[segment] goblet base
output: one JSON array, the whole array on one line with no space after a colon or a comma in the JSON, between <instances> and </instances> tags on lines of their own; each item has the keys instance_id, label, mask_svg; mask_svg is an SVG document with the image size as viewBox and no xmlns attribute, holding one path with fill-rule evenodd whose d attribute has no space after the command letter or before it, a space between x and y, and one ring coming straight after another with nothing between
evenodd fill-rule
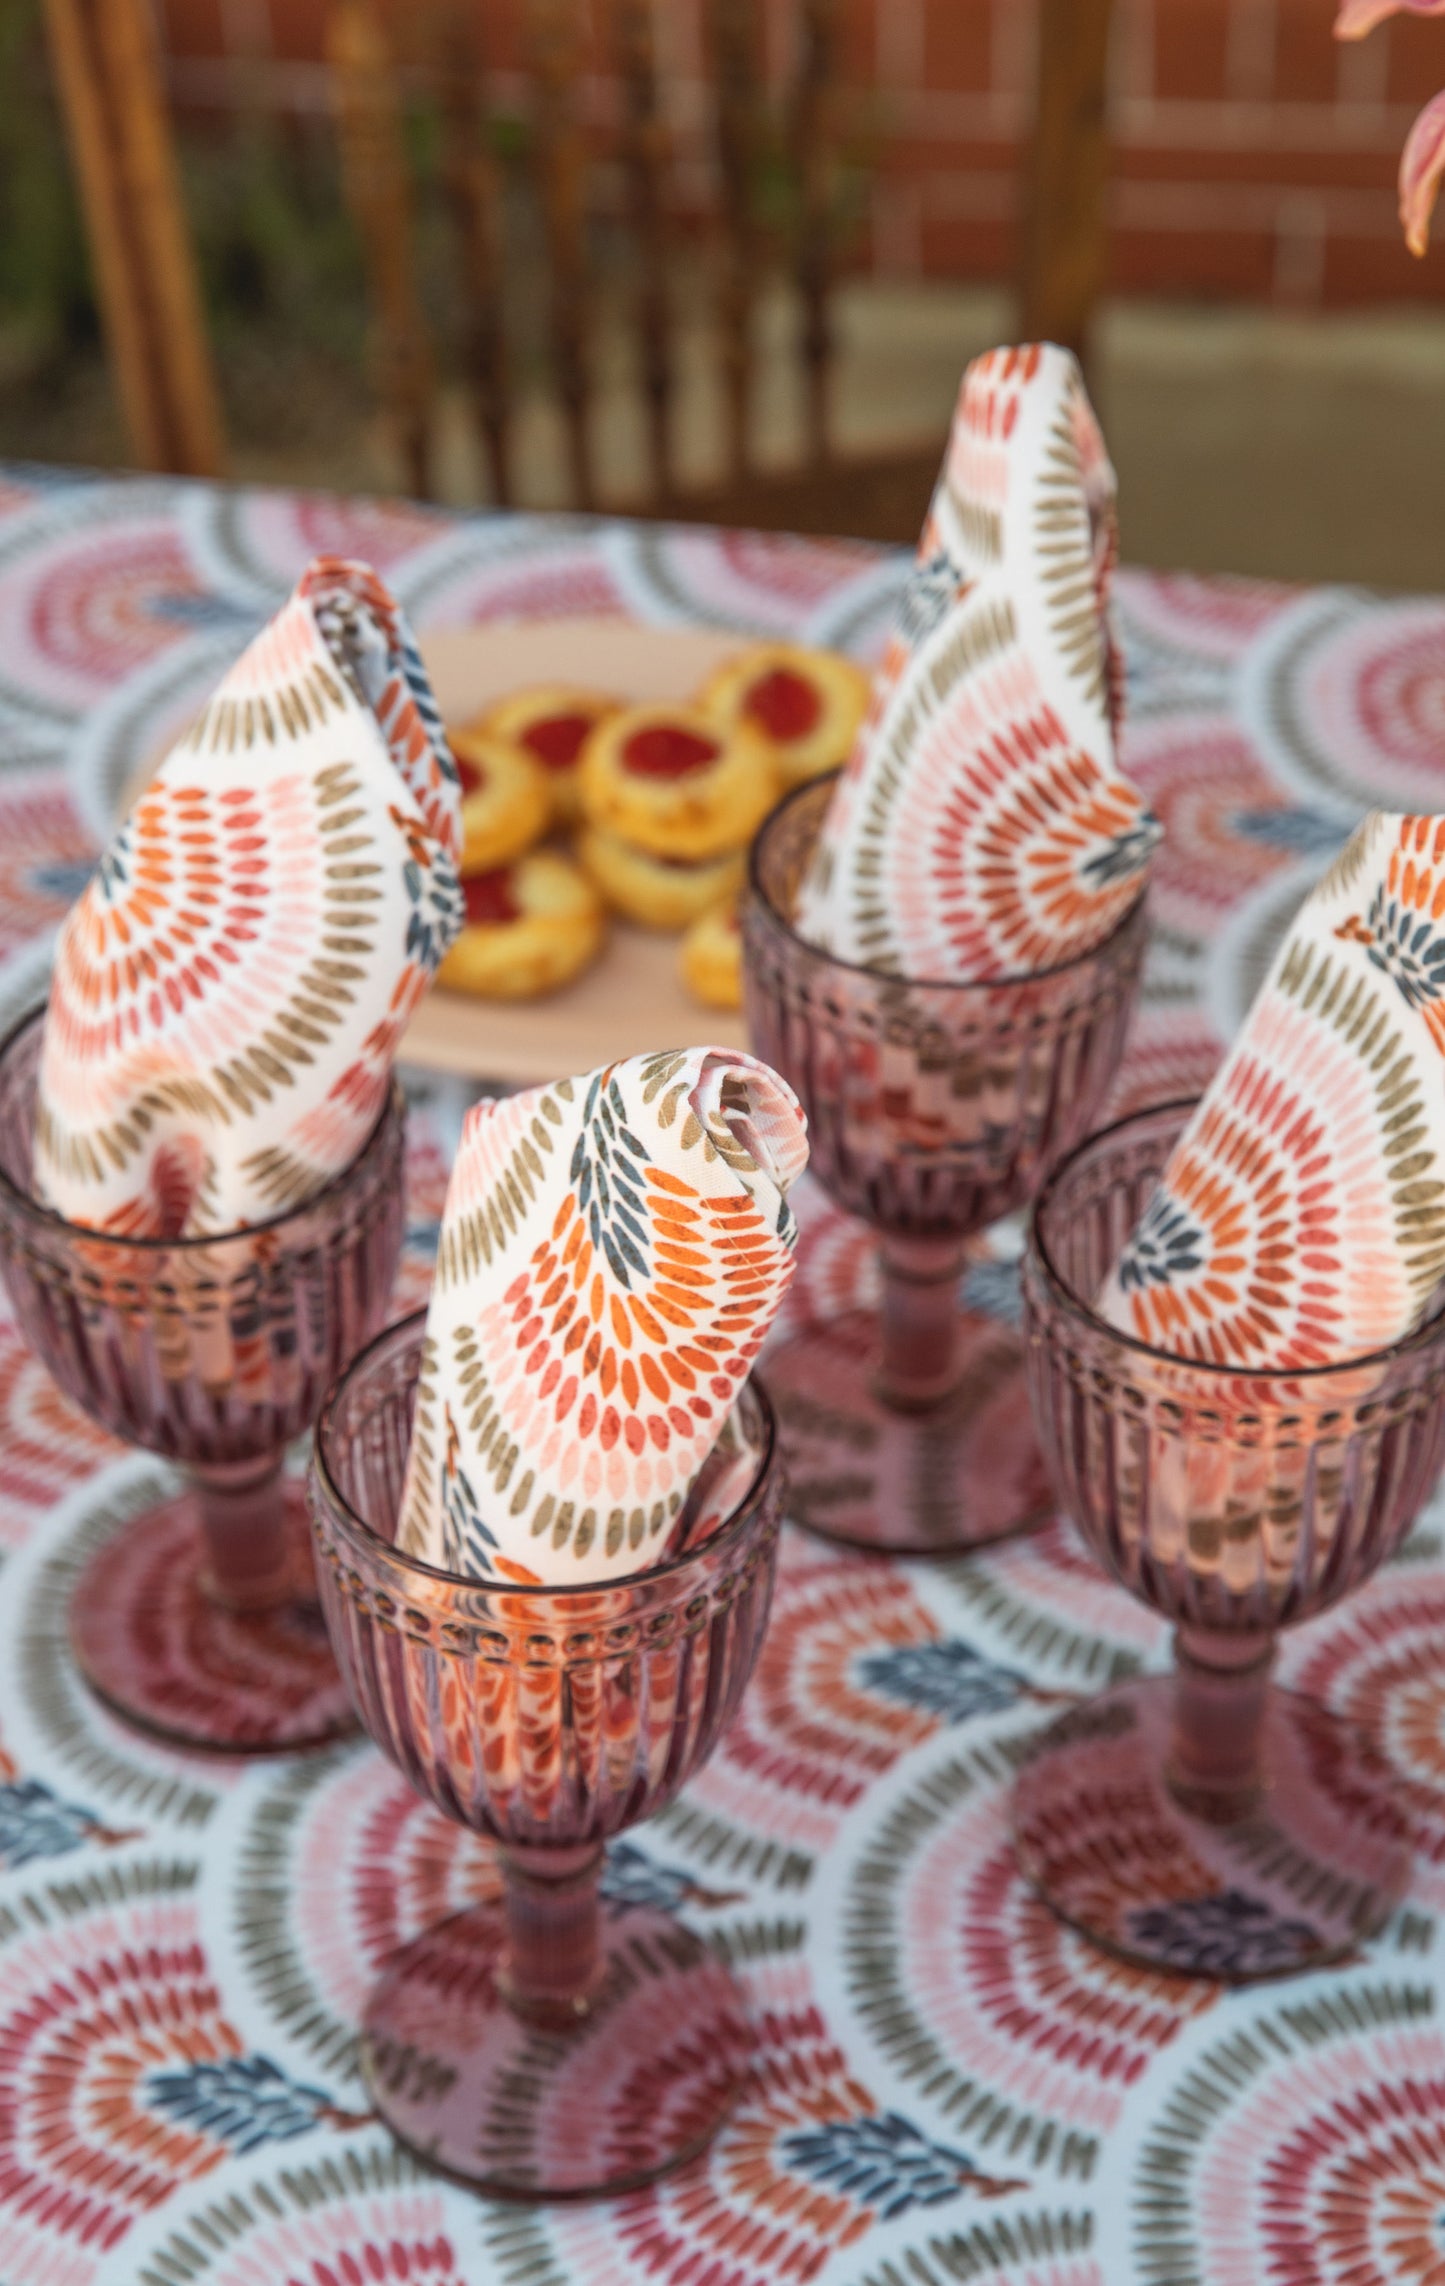
<instances>
[{"instance_id":1,"label":"goblet base","mask_svg":"<svg viewBox=\"0 0 1445 2286\"><path fill-rule=\"evenodd\" d=\"M496 2197L541 2200L617 2194L643 2185L701 2153L727 2118L750 2068L754 2042L745 2001L730 1970L667 1912L642 1905L603 1918L599 1978L587 2010L563 2029L526 2020L499 1992L505 1925L501 1904L476 1906L438 1925L394 1955L373 1991L365 2013L361 2061L377 2110L399 2140L443 2172Z\"/></svg>"},{"instance_id":2,"label":"goblet base","mask_svg":"<svg viewBox=\"0 0 1445 2286\"><path fill-rule=\"evenodd\" d=\"M87 1562L76 1583L69 1613L70 1643L89 1687L117 1714L144 1731L185 1747L230 1754L274 1754L321 1746L355 1728L355 1718L332 1655L317 1595L304 1487L287 1483L284 1493L294 1586L288 1600L263 1612L242 1614L225 1609L205 1592L206 1550L198 1501L187 1492L150 1510L111 1536Z\"/></svg>"},{"instance_id":3,"label":"goblet base","mask_svg":"<svg viewBox=\"0 0 1445 2286\"><path fill-rule=\"evenodd\" d=\"M1175 1795L1168 1767L1174 1731L1174 1676L1128 1682L1065 1715L1053 1726L1015 1784L1012 1809L1014 1841L1021 1870L1059 1917L1113 1953L1152 1969L1240 1984L1298 1973L1340 1960L1377 1933L1406 1890L1412 1859L1392 1771L1355 1731L1309 1699L1271 1686L1264 1690L1259 1752L1260 1786L1248 1811L1227 1824L1196 1813Z\"/></svg>"},{"instance_id":4,"label":"goblet base","mask_svg":"<svg viewBox=\"0 0 1445 2286\"><path fill-rule=\"evenodd\" d=\"M778 1414L792 1518L822 1535L853 1546L901 1555L959 1554L1029 1529L1045 1520L1053 1505L1032 1422L1020 1341L1012 1329L994 1318L961 1312L956 1333L957 1380L947 1397L917 1412L885 1403L874 1381L882 1348L880 1319L872 1312L858 1311L799 1332L766 1353L761 1369Z\"/></svg>"}]
</instances>

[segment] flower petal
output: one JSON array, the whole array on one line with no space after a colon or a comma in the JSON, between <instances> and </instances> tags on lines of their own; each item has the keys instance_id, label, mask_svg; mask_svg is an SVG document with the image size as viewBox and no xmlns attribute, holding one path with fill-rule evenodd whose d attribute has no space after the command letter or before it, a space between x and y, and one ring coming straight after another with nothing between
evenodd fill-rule
<instances>
[{"instance_id":1,"label":"flower petal","mask_svg":"<svg viewBox=\"0 0 1445 2286\"><path fill-rule=\"evenodd\" d=\"M1445 92L1441 93L1421 112L1412 129L1402 157L1400 173L1400 213L1410 251L1421 257L1427 251L1430 221L1445 169Z\"/></svg>"},{"instance_id":2,"label":"flower petal","mask_svg":"<svg viewBox=\"0 0 1445 2286\"><path fill-rule=\"evenodd\" d=\"M1342 40L1363 38L1380 23L1396 14L1445 15L1445 0L1340 0L1334 31L1335 37Z\"/></svg>"}]
</instances>

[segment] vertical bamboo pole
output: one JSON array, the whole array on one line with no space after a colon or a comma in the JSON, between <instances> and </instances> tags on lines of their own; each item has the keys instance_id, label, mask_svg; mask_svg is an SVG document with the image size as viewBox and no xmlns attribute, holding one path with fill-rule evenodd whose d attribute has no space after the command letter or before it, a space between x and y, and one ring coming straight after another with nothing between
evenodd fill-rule
<instances>
[{"instance_id":1,"label":"vertical bamboo pole","mask_svg":"<svg viewBox=\"0 0 1445 2286\"><path fill-rule=\"evenodd\" d=\"M362 241L371 297L380 388L412 493L424 499L431 491L430 441L433 382L431 350L416 285L413 218L395 64L374 0L331 0L327 26L327 46L348 201Z\"/></svg>"},{"instance_id":2,"label":"vertical bamboo pole","mask_svg":"<svg viewBox=\"0 0 1445 2286\"><path fill-rule=\"evenodd\" d=\"M754 375L752 334L759 248L755 219L755 179L761 143L759 29L754 0L710 0L708 21L716 95L717 146L721 193L721 266L719 312L726 407L728 481L735 484L746 478L751 458L751 421Z\"/></svg>"},{"instance_id":3,"label":"vertical bamboo pole","mask_svg":"<svg viewBox=\"0 0 1445 2286\"><path fill-rule=\"evenodd\" d=\"M218 387L205 330L193 249L188 235L154 32L144 0L45 0L47 30L81 196L108 346L122 411L137 460L146 467L189 475L214 476L225 460Z\"/></svg>"},{"instance_id":4,"label":"vertical bamboo pole","mask_svg":"<svg viewBox=\"0 0 1445 2286\"><path fill-rule=\"evenodd\" d=\"M652 489L656 505L666 507L675 492L670 420L674 384L668 280L669 233L666 194L667 136L660 109L651 0L614 0L613 27L624 103L621 144L631 226L638 248L640 271L636 310L644 391L647 407Z\"/></svg>"},{"instance_id":5,"label":"vertical bamboo pole","mask_svg":"<svg viewBox=\"0 0 1445 2286\"><path fill-rule=\"evenodd\" d=\"M497 163L487 143L483 64L478 41L477 0L441 0L438 16L443 175L461 253L465 360L494 503L503 507L512 504L509 383L503 303L503 220Z\"/></svg>"},{"instance_id":6,"label":"vertical bamboo pole","mask_svg":"<svg viewBox=\"0 0 1445 2286\"><path fill-rule=\"evenodd\" d=\"M829 311L833 263L832 241L834 169L832 117L836 68L837 0L800 0L799 55L793 107L792 142L798 170L799 203L796 228L794 272L802 310L802 344L807 400L806 462L815 471L826 465L830 448L830 384L833 347Z\"/></svg>"},{"instance_id":7,"label":"vertical bamboo pole","mask_svg":"<svg viewBox=\"0 0 1445 2286\"><path fill-rule=\"evenodd\" d=\"M1107 96L1112 0L1040 0L1038 93L1034 132L1025 165L1019 276L1020 338L1056 340L1087 361L1091 320L1105 281L1108 247L1106 199L1110 157Z\"/></svg>"},{"instance_id":8,"label":"vertical bamboo pole","mask_svg":"<svg viewBox=\"0 0 1445 2286\"><path fill-rule=\"evenodd\" d=\"M586 155L574 104L580 63L577 0L529 0L530 37L536 93L535 115L539 184L551 269L551 335L557 382L566 421L572 490L577 507L590 510L596 502L589 426L590 381L587 339L591 306L586 267Z\"/></svg>"}]
</instances>

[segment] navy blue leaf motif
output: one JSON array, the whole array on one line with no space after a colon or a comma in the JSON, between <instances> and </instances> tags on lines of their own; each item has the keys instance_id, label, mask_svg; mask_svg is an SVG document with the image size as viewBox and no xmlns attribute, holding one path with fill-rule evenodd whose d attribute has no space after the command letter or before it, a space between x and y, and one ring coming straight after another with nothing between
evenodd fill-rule
<instances>
[{"instance_id":1,"label":"navy blue leaf motif","mask_svg":"<svg viewBox=\"0 0 1445 2286\"><path fill-rule=\"evenodd\" d=\"M945 550L940 549L910 572L899 600L895 625L898 637L910 647L917 647L940 625L957 598L964 576Z\"/></svg>"},{"instance_id":2,"label":"navy blue leaf motif","mask_svg":"<svg viewBox=\"0 0 1445 2286\"><path fill-rule=\"evenodd\" d=\"M713 1910L744 1901L746 1892L713 1890L701 1884L684 1868L658 1864L635 1844L621 1840L609 1846L600 1883L600 1895L615 1915L643 1906L673 1912L686 1904Z\"/></svg>"},{"instance_id":3,"label":"navy blue leaf motif","mask_svg":"<svg viewBox=\"0 0 1445 2286\"><path fill-rule=\"evenodd\" d=\"M56 860L38 865L29 874L30 886L41 894L70 903L78 899L88 885L96 869L87 863Z\"/></svg>"},{"instance_id":4,"label":"navy blue leaf motif","mask_svg":"<svg viewBox=\"0 0 1445 2286\"><path fill-rule=\"evenodd\" d=\"M240 604L220 595L178 594L161 593L140 596L143 613L151 619L187 627L233 630L248 642L264 623L251 606Z\"/></svg>"},{"instance_id":5,"label":"navy blue leaf motif","mask_svg":"<svg viewBox=\"0 0 1445 2286\"><path fill-rule=\"evenodd\" d=\"M1321 1942L1318 1931L1307 1921L1280 1916L1268 1901L1231 1888L1211 1895L1133 1909L1126 1920L1129 1934L1152 1954L1187 1973L1239 1978L1280 1973L1294 1968L1318 1952Z\"/></svg>"},{"instance_id":6,"label":"navy blue leaf motif","mask_svg":"<svg viewBox=\"0 0 1445 2286\"><path fill-rule=\"evenodd\" d=\"M127 818L100 857L96 870L96 877L100 892L111 901L130 882L134 828L132 818Z\"/></svg>"},{"instance_id":7,"label":"navy blue leaf motif","mask_svg":"<svg viewBox=\"0 0 1445 2286\"><path fill-rule=\"evenodd\" d=\"M1365 944L1370 961L1394 981L1409 1006L1419 1009L1439 1000L1445 988L1445 935L1439 932L1430 918L1399 902L1382 887L1376 891L1369 908L1367 921L1347 920L1335 934Z\"/></svg>"},{"instance_id":8,"label":"navy blue leaf motif","mask_svg":"<svg viewBox=\"0 0 1445 2286\"><path fill-rule=\"evenodd\" d=\"M1116 1268L1120 1284L1125 1292L1153 1285L1165 1286L1202 1268L1207 1247L1203 1231L1180 1203L1162 1186L1154 1193Z\"/></svg>"},{"instance_id":9,"label":"navy blue leaf motif","mask_svg":"<svg viewBox=\"0 0 1445 2286\"><path fill-rule=\"evenodd\" d=\"M1110 838L1087 859L1081 869L1083 878L1096 887L1107 886L1118 880L1126 879L1143 868L1150 854L1162 838L1162 827L1153 812L1142 809L1129 826Z\"/></svg>"},{"instance_id":10,"label":"navy blue leaf motif","mask_svg":"<svg viewBox=\"0 0 1445 2286\"><path fill-rule=\"evenodd\" d=\"M964 1273L961 1288L962 1301L966 1309L1018 1329L1022 1322L1022 1299L1018 1261L990 1257L977 1260L969 1264Z\"/></svg>"},{"instance_id":11,"label":"navy blue leaf motif","mask_svg":"<svg viewBox=\"0 0 1445 2286\"><path fill-rule=\"evenodd\" d=\"M446 1446L443 1458L440 1491L445 1561L450 1569L489 1578L496 1576L492 1552L497 1547L496 1536L484 1519L472 1483L460 1463L460 1440L450 1408L446 1411Z\"/></svg>"},{"instance_id":12,"label":"navy blue leaf motif","mask_svg":"<svg viewBox=\"0 0 1445 2286\"><path fill-rule=\"evenodd\" d=\"M118 1832L106 1827L90 1810L59 1798L44 1781L29 1779L0 1784L0 1864L13 1870L39 1859L67 1854L91 1842L110 1845L137 1837L131 1832Z\"/></svg>"},{"instance_id":13,"label":"navy blue leaf motif","mask_svg":"<svg viewBox=\"0 0 1445 2286\"><path fill-rule=\"evenodd\" d=\"M155 2112L179 2125L208 2135L240 2156L272 2143L290 2141L322 2124L346 2127L363 2124L371 2115L342 2112L325 2090L294 2081L262 2054L199 2061L152 2071L143 2083L146 2100Z\"/></svg>"},{"instance_id":14,"label":"navy blue leaf motif","mask_svg":"<svg viewBox=\"0 0 1445 2286\"><path fill-rule=\"evenodd\" d=\"M932 2207L949 2201L967 2188L989 2197L1028 2187L1019 2180L1002 2181L982 2175L968 2154L930 2141L902 2116L889 2111L792 2130L779 2139L779 2155L790 2168L873 2209L882 2220L891 2220L916 2207Z\"/></svg>"},{"instance_id":15,"label":"navy blue leaf motif","mask_svg":"<svg viewBox=\"0 0 1445 2286\"><path fill-rule=\"evenodd\" d=\"M1005 1711L1026 1695L1034 1695L1027 1678L1010 1668L993 1663L961 1639L947 1638L892 1646L862 1655L857 1662L857 1677L862 1687L903 1704L921 1708L954 1725L981 1715Z\"/></svg>"},{"instance_id":16,"label":"navy blue leaf motif","mask_svg":"<svg viewBox=\"0 0 1445 2286\"><path fill-rule=\"evenodd\" d=\"M648 1156L646 1147L627 1126L625 1105L618 1082L608 1073L599 1073L590 1085L569 1174L594 1246L603 1254L622 1289L631 1291L635 1280L646 1283L651 1274L647 1250L649 1224L643 1185Z\"/></svg>"},{"instance_id":17,"label":"navy blue leaf motif","mask_svg":"<svg viewBox=\"0 0 1445 2286\"><path fill-rule=\"evenodd\" d=\"M392 813L407 834L410 856L403 866L403 878L411 908L405 941L408 957L425 966L435 966L458 935L465 918L463 892L455 860L434 842L424 841L398 813Z\"/></svg>"},{"instance_id":18,"label":"navy blue leaf motif","mask_svg":"<svg viewBox=\"0 0 1445 2286\"><path fill-rule=\"evenodd\" d=\"M1305 857L1334 856L1348 836L1349 827L1327 813L1300 807L1296 808L1265 808L1235 812L1228 820L1230 829L1247 839Z\"/></svg>"}]
</instances>

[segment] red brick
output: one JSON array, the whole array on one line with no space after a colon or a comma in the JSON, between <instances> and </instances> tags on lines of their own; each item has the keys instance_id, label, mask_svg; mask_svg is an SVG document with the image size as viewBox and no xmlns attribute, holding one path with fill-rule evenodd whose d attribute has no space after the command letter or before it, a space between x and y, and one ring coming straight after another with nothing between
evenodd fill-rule
<instances>
[{"instance_id":1,"label":"red brick","mask_svg":"<svg viewBox=\"0 0 1445 2286\"><path fill-rule=\"evenodd\" d=\"M993 41L992 10L988 0L918 0L924 7L924 85L931 91L987 92L992 84ZM912 0L885 0L885 5L910 5Z\"/></svg>"},{"instance_id":2,"label":"red brick","mask_svg":"<svg viewBox=\"0 0 1445 2286\"><path fill-rule=\"evenodd\" d=\"M1338 85L1338 48L1332 37L1331 10L1316 0L1278 0L1278 23L1276 61L1276 89L1280 100L1334 102Z\"/></svg>"},{"instance_id":3,"label":"red brick","mask_svg":"<svg viewBox=\"0 0 1445 2286\"><path fill-rule=\"evenodd\" d=\"M1375 32L1371 37L1389 42L1388 88L1392 100L1412 105L1422 105L1445 84L1445 21L1404 17Z\"/></svg>"},{"instance_id":4,"label":"red brick","mask_svg":"<svg viewBox=\"0 0 1445 2286\"><path fill-rule=\"evenodd\" d=\"M1228 12L1219 0L1154 0L1152 15L1152 42L1154 57L1154 92L1162 98L1218 99L1225 94L1228 39Z\"/></svg>"}]
</instances>

